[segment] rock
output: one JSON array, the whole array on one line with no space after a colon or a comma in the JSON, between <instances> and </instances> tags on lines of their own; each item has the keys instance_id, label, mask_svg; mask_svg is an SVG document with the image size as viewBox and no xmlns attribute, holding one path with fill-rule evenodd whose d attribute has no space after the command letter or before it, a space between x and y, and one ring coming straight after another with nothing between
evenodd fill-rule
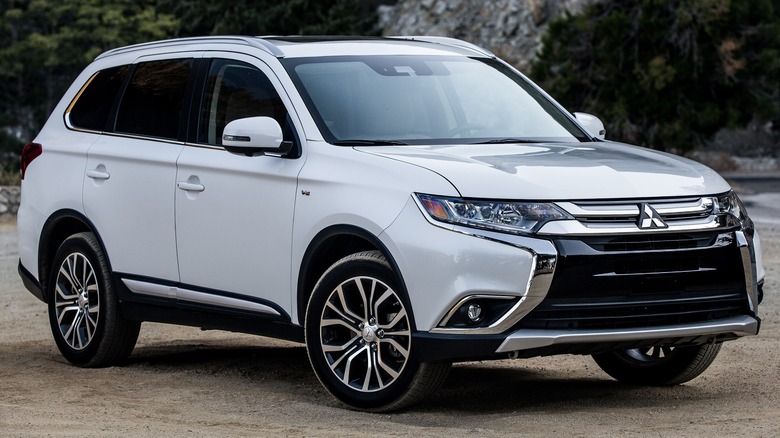
<instances>
[{"instance_id":1,"label":"rock","mask_svg":"<svg viewBox=\"0 0 780 438\"><path fill-rule=\"evenodd\" d=\"M0 189L0 215L11 214L15 214L18 210L20 199L20 192L21 190L19 186L2 186Z\"/></svg>"},{"instance_id":2,"label":"rock","mask_svg":"<svg viewBox=\"0 0 780 438\"><path fill-rule=\"evenodd\" d=\"M496 0L492 1L472 0L401 0L394 6L381 6L379 10L380 24L386 36L397 35L413 36L418 35L447 36L465 40L490 50L522 71L527 71L531 63L541 48L541 39L550 21L567 13L577 13L587 6L600 0Z\"/></svg>"}]
</instances>

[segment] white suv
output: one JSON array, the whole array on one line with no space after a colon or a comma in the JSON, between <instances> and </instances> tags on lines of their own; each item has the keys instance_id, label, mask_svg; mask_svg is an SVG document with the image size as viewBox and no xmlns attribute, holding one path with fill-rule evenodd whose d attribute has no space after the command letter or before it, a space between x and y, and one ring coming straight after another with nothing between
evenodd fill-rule
<instances>
[{"instance_id":1,"label":"white suv","mask_svg":"<svg viewBox=\"0 0 780 438\"><path fill-rule=\"evenodd\" d=\"M401 38L207 37L156 42L115 49L101 55L75 80L36 139L24 148L22 160L22 201L18 216L21 275L27 288L48 305L53 336L63 356L79 366L107 366L128 358L144 320L254 333L306 343L312 366L324 386L338 399L360 410L393 410L418 400L436 390L453 361L588 353L610 375L623 382L654 385L680 384L697 376L713 361L723 341L758 333L763 279L758 235L738 198L718 174L688 159L604 140L603 124L590 115L569 113L520 73L482 48L448 38Z\"/></svg>"}]
</instances>

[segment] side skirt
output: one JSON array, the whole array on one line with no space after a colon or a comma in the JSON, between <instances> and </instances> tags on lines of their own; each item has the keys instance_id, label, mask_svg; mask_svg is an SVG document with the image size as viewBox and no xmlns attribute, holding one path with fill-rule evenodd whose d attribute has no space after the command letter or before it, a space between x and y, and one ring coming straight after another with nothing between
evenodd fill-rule
<instances>
[{"instance_id":1,"label":"side skirt","mask_svg":"<svg viewBox=\"0 0 780 438\"><path fill-rule=\"evenodd\" d=\"M207 330L222 330L259 335L299 342L305 342L303 326L292 323L288 314L280 307L268 301L232 293L207 289L154 279L115 273L114 280L118 291L122 316L130 320L156 322L197 327ZM177 297L179 290L182 297Z\"/></svg>"}]
</instances>

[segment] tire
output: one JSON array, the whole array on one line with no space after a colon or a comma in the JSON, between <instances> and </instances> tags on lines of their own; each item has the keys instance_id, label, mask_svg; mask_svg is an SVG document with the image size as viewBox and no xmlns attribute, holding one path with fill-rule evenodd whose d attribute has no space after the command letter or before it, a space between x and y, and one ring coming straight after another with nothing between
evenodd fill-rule
<instances>
[{"instance_id":1,"label":"tire","mask_svg":"<svg viewBox=\"0 0 780 438\"><path fill-rule=\"evenodd\" d=\"M709 343L704 345L680 347L671 347L667 346L632 349L592 355L594 359L601 369L618 381L631 384L651 386L669 386L681 384L690 381L705 371L715 359L721 347L721 343Z\"/></svg>"},{"instance_id":2,"label":"tire","mask_svg":"<svg viewBox=\"0 0 780 438\"><path fill-rule=\"evenodd\" d=\"M315 286L307 307L305 323L306 344L310 361L319 380L328 391L339 400L353 408L364 411L383 412L401 409L421 400L436 391L445 380L451 363L421 363L416 360L412 335L413 327L408 305L400 292L398 280L385 257L378 250L351 254L334 263L323 275Z\"/></svg>"},{"instance_id":3,"label":"tire","mask_svg":"<svg viewBox=\"0 0 780 438\"><path fill-rule=\"evenodd\" d=\"M118 364L129 356L135 345L140 329L140 322L124 320L119 313L117 296L105 255L94 234L86 232L70 236L61 245L55 255L47 286L49 319L55 341L62 355L71 363L84 367L100 367Z\"/></svg>"}]
</instances>

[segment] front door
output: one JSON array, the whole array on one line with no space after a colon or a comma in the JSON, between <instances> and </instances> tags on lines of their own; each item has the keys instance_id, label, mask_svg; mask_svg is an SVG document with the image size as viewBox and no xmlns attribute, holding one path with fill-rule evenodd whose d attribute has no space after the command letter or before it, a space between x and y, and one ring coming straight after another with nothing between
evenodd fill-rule
<instances>
[{"instance_id":1,"label":"front door","mask_svg":"<svg viewBox=\"0 0 780 438\"><path fill-rule=\"evenodd\" d=\"M176 212L176 236L181 284L179 299L186 299L186 293L202 305L224 306L283 315L290 312L291 298L291 239L298 173L303 163L303 158L267 156L248 157L229 153L221 147L222 132L226 124L235 119L258 116L268 116L278 120L285 133L285 140L294 141L293 128L285 103L280 96L278 82L267 67L248 57L242 61L235 59L211 59L200 111L196 145L187 145L178 158L177 187L175 196ZM274 310L263 310L266 305Z\"/></svg>"}]
</instances>

